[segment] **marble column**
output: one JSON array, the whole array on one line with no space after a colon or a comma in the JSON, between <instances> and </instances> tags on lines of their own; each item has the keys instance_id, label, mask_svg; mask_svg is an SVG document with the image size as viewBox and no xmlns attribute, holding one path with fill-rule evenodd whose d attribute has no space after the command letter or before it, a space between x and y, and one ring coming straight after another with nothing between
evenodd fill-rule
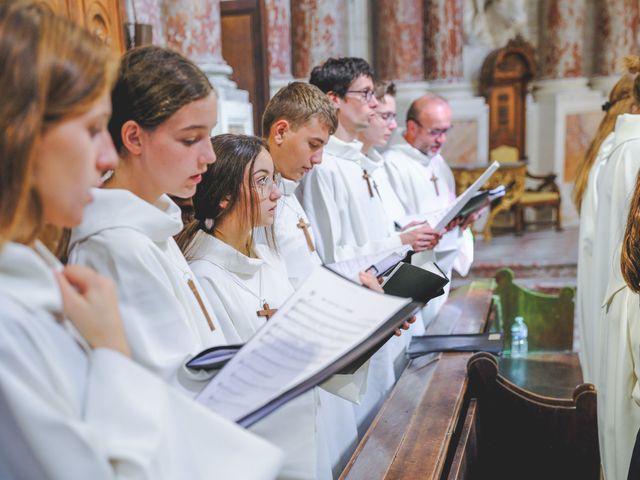
<instances>
[{"instance_id":1,"label":"marble column","mask_svg":"<svg viewBox=\"0 0 640 480\"><path fill-rule=\"evenodd\" d=\"M442 96L448 100L453 112L454 133L450 134L443 150L443 155L451 165L470 164L486 164L488 160L488 131L489 121L488 108L483 97L476 96L471 83L464 79L463 64L464 31L463 18L463 0L425 0L423 16L424 20L424 44L423 49L424 77L428 82L428 90Z\"/></svg>"},{"instance_id":2,"label":"marble column","mask_svg":"<svg viewBox=\"0 0 640 480\"><path fill-rule=\"evenodd\" d=\"M229 78L232 72L231 68L223 59L222 52L220 0L163 0L163 16L165 24L164 28L168 47L177 50L198 65L208 77L216 89L219 100L218 116L219 120L214 133L221 133L233 129L249 133L253 133L252 107L249 101L248 92L238 89L236 83Z\"/></svg>"},{"instance_id":3,"label":"marble column","mask_svg":"<svg viewBox=\"0 0 640 480\"><path fill-rule=\"evenodd\" d=\"M583 76L583 41L585 29L586 5L586 0L542 0L542 26L540 64L540 79L561 79L578 78Z\"/></svg>"},{"instance_id":4,"label":"marble column","mask_svg":"<svg viewBox=\"0 0 640 480\"><path fill-rule=\"evenodd\" d=\"M426 0L424 14L425 22L424 59L425 79L431 80L445 81L451 83L461 80L463 76L463 47L464 43L463 26L463 0Z\"/></svg>"},{"instance_id":5,"label":"marble column","mask_svg":"<svg viewBox=\"0 0 640 480\"><path fill-rule=\"evenodd\" d=\"M267 13L268 60L269 64L271 96L293 79L292 74L292 54L291 21L291 0L265 0L265 5Z\"/></svg>"},{"instance_id":6,"label":"marble column","mask_svg":"<svg viewBox=\"0 0 640 480\"><path fill-rule=\"evenodd\" d=\"M581 158L586 148L579 145L581 138L593 138L593 129L602 114L601 105L604 100L602 92L590 89L584 70L584 44L587 4L587 0L541 0L541 33L539 79L535 82L534 89L537 111L536 137L531 144L537 146L530 159L530 170L534 173L543 174L553 172L557 174L562 198L563 225L577 224L578 218L571 197L576 158Z\"/></svg>"},{"instance_id":7,"label":"marble column","mask_svg":"<svg viewBox=\"0 0 640 480\"><path fill-rule=\"evenodd\" d=\"M424 78L422 57L417 53L423 51L423 0L407 0L400 2L396 0L379 0L374 2L373 15L373 21L375 57L375 67L377 76L382 79L392 79L400 81L418 81Z\"/></svg>"},{"instance_id":8,"label":"marble column","mask_svg":"<svg viewBox=\"0 0 640 480\"><path fill-rule=\"evenodd\" d=\"M598 0L598 17L596 42L599 48L596 60L596 76L591 78L591 85L607 95L622 73L620 62L623 57L630 54L637 54L638 40L639 5L637 0Z\"/></svg>"},{"instance_id":9,"label":"marble column","mask_svg":"<svg viewBox=\"0 0 640 480\"><path fill-rule=\"evenodd\" d=\"M343 56L345 51L346 35L344 19L346 18L346 3L342 0L291 0L293 59L293 74L295 78L308 79L311 68L320 64L330 57Z\"/></svg>"}]
</instances>

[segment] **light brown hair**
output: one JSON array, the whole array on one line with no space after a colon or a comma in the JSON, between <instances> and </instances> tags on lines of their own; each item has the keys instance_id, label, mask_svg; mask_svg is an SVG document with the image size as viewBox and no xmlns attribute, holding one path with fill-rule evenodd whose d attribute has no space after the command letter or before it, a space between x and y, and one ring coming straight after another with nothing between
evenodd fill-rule
<instances>
[{"instance_id":1,"label":"light brown hair","mask_svg":"<svg viewBox=\"0 0 640 480\"><path fill-rule=\"evenodd\" d=\"M37 237L43 226L41 199L33 184L34 154L40 136L49 128L66 119L87 112L98 98L111 88L117 66L117 60L111 50L98 39L70 21L55 15L49 10L33 1L0 1L0 90L2 97L0 104L0 245L7 241L30 243Z\"/></svg>"},{"instance_id":2,"label":"light brown hair","mask_svg":"<svg viewBox=\"0 0 640 480\"><path fill-rule=\"evenodd\" d=\"M634 104L640 104L640 88L637 79L637 73L640 69L640 57L630 57L624 59L625 66L628 72L621 77L612 89L609 95L609 99L603 106L605 114L601 121L595 136L587 151L583 160L577 167L576 178L572 194L574 203L579 214L583 197L587 186L589 174L602 144L605 138L614 130L617 117L622 114L631 112L631 108Z\"/></svg>"},{"instance_id":3,"label":"light brown hair","mask_svg":"<svg viewBox=\"0 0 640 480\"><path fill-rule=\"evenodd\" d=\"M335 108L329 97L316 86L302 82L292 82L278 91L269 102L262 117L262 138L268 138L271 128L276 121L283 119L288 121L292 129L295 130L304 125L314 118L318 119L320 123L327 127L331 136L338 126L338 121Z\"/></svg>"},{"instance_id":4,"label":"light brown hair","mask_svg":"<svg viewBox=\"0 0 640 480\"><path fill-rule=\"evenodd\" d=\"M622 243L620 268L624 279L629 288L636 293L640 293L640 173L637 174L635 189L630 203L625 232Z\"/></svg>"}]
</instances>

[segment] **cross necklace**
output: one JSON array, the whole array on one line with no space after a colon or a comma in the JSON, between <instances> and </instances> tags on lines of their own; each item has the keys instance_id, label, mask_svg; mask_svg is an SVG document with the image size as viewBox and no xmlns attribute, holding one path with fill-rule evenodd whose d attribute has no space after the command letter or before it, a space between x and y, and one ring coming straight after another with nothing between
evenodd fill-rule
<instances>
[{"instance_id":1,"label":"cross necklace","mask_svg":"<svg viewBox=\"0 0 640 480\"><path fill-rule=\"evenodd\" d=\"M437 196L439 196L439 192L438 183L439 178L435 175L435 171L432 171L432 175L430 179L431 182L433 182L435 190Z\"/></svg>"},{"instance_id":2,"label":"cross necklace","mask_svg":"<svg viewBox=\"0 0 640 480\"><path fill-rule=\"evenodd\" d=\"M372 176L370 176L365 168L361 166L363 173L362 177L366 182L368 191L371 198L375 197L374 196L372 185L370 180Z\"/></svg>"},{"instance_id":3,"label":"cross necklace","mask_svg":"<svg viewBox=\"0 0 640 480\"><path fill-rule=\"evenodd\" d=\"M298 216L298 221L296 225L297 228L303 231L308 248L310 252L315 252L315 247L309 228L311 226L310 223L305 222L304 218L292 207L286 203L286 196L283 196L282 201L283 205L288 208Z\"/></svg>"},{"instance_id":4,"label":"cross necklace","mask_svg":"<svg viewBox=\"0 0 640 480\"><path fill-rule=\"evenodd\" d=\"M229 276L233 282L258 300L261 308L255 312L258 317L263 317L267 321L274 316L278 309L272 309L264 297L262 297L262 267L259 271L259 293L257 294L245 284L232 272L215 263L207 260L212 264L224 271Z\"/></svg>"}]
</instances>

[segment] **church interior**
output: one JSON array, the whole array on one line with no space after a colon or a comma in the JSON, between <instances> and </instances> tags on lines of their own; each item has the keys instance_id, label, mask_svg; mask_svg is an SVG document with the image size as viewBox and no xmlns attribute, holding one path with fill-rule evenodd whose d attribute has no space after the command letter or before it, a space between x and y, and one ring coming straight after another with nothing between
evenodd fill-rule
<instances>
[{"instance_id":1,"label":"church interior","mask_svg":"<svg viewBox=\"0 0 640 480\"><path fill-rule=\"evenodd\" d=\"M252 472L218 478L453 479L523 478L640 479L640 325L637 283L633 274L634 209L640 195L640 121L632 122L640 107L640 61L623 60L640 53L640 2L636 0L38 0L57 15L69 19L103 40L119 56L142 46L174 50L204 73L215 92L215 125L210 135L263 136L280 171L264 116L276 94L294 81L322 86L312 78L328 59L363 58L374 73L379 109L394 97L385 145L376 145L376 155L389 164L396 153L411 145L422 152L427 162L444 159L423 182L439 195L449 191L453 204L496 161L495 174L478 186L487 191L504 186L506 191L458 223L447 222L437 237L442 241L450 231L461 231L454 251L461 256L450 265L446 254L432 256L450 280L440 301L432 301L400 333L401 347L382 347L361 368L373 375L383 352L392 359L390 384L373 400L365 393L346 419L343 396L313 387L316 403L354 426L347 440L332 422L305 435L327 435L324 461L331 464L328 473L282 470L264 460ZM304 243L324 265L378 252L371 250L348 256L327 240L359 199L341 195L332 207L315 197L335 175L331 169L339 155L326 142L323 163L313 161L297 195L294 234L304 233ZM422 131L421 117L412 116L417 103L425 95L445 103L450 123L427 131L441 139L434 157L421 150L410 140L410 131ZM213 277L258 300L258 320L268 321L281 307L276 300L265 301L261 272L259 283L237 279L248 270L238 270L235 275ZM404 207L413 180L370 176L362 166L371 200L388 182ZM421 351L418 338L472 337L493 341ZM232 324L234 307L221 310L214 299L210 318L200 296L210 288L189 285L210 327L228 313ZM197 218L199 192L192 200L170 196L181 207L185 226ZM0 453L0 478L37 478L26 476ZM284 170L265 180L267 193L282 175L282 198L275 200L286 206L290 193ZM0 368L0 411L10 412L13 397L5 392ZM271 415L288 427L295 423L297 413L284 409ZM211 478L177 471L135 478ZM432 226L431 217L401 225L396 220L392 236L407 232L419 221ZM606 119L620 98L638 102ZM17 451L0 426L0 450ZM370 103L374 90L346 90ZM81 242L69 259L91 258ZM622 77L632 78L622 97L614 97ZM45 472L47 478L83 478L65 474L65 469ZM460 268L464 241L471 242L468 262ZM220 151L213 140L216 164L224 165L222 138ZM338 113L336 127L328 131L339 138L344 120ZM175 237L201 284L196 264ZM3 277L2 243L8 237L0 236L0 285ZM242 268L255 268L251 249ZM240 329L235 343L249 342ZM57 255L60 244L44 241ZM370 392L381 378L368 379ZM217 220L199 233L216 230ZM214 295L225 295L222 287L213 287ZM334 176L321 177L320 165Z\"/></svg>"}]
</instances>

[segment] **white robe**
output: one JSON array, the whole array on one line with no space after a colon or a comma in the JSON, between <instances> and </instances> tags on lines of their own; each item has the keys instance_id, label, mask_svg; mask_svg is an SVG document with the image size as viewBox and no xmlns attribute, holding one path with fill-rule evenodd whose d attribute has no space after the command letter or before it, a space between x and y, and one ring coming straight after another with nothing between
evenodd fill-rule
<instances>
[{"instance_id":1,"label":"white robe","mask_svg":"<svg viewBox=\"0 0 640 480\"><path fill-rule=\"evenodd\" d=\"M72 231L69 260L73 263L86 265L113 279L117 283L119 300L126 334L134 360L160 375L167 381L192 395L201 390L204 377L187 370L184 364L192 356L207 348L228 343L239 343L239 338L225 338L222 327L216 318L212 318L215 330L211 330L198 300L187 283L190 279L198 290L205 309L210 313L211 307L172 237L182 229L180 209L166 196L161 197L157 205L152 205L126 190L112 189L93 189L94 200L85 211L85 218L81 225Z\"/></svg>"},{"instance_id":2,"label":"white robe","mask_svg":"<svg viewBox=\"0 0 640 480\"><path fill-rule=\"evenodd\" d=\"M603 141L589 173L587 184L582 198L579 230L577 276L576 302L577 316L580 332L580 349L579 353L584 382L594 383L591 373L593 369L592 362L592 354L596 340L595 334L600 318L600 309L595 307L594 296L593 254L596 214L598 210L598 193L596 187L601 170L608 159L613 147L614 135L612 131Z\"/></svg>"},{"instance_id":3,"label":"white robe","mask_svg":"<svg viewBox=\"0 0 640 480\"><path fill-rule=\"evenodd\" d=\"M262 440L203 408L169 387L159 379L117 352L100 348L86 354L56 319L62 310L62 299L56 282L48 266L27 246L9 243L0 250L0 406L3 420L0 424L0 473L3 478L94 479L177 479L242 478L265 479L274 478L281 462L281 453Z\"/></svg>"},{"instance_id":4,"label":"white robe","mask_svg":"<svg viewBox=\"0 0 640 480\"><path fill-rule=\"evenodd\" d=\"M375 194L371 198L366 182L363 178L363 168L366 168L367 157L361 152L362 144L357 141L346 143L332 135L324 149L322 162L304 176L297 194L302 197L302 204L310 220L315 227L316 247L320 256L325 263L332 263L394 248L402 245L399 235L393 231L392 222L386 215L380 198Z\"/></svg>"},{"instance_id":5,"label":"white robe","mask_svg":"<svg viewBox=\"0 0 640 480\"><path fill-rule=\"evenodd\" d=\"M309 226L308 231L313 241L314 235L314 229L295 194L299 183L283 178L280 186L283 194L278 202L274 225L274 230L277 248L286 265L288 277L293 287L297 289L318 265L323 264L316 250L310 251L303 229L296 227L301 219ZM265 245L266 241L262 228L256 233L256 241Z\"/></svg>"},{"instance_id":6,"label":"white robe","mask_svg":"<svg viewBox=\"0 0 640 480\"><path fill-rule=\"evenodd\" d=\"M400 143L392 146L384 153L385 165L391 183L408 215L422 215L444 209L456 199L455 180L450 168L439 154L431 159L416 149L402 138ZM462 276L467 274L473 260L473 238L469 229L463 231L458 226L444 235L434 250L420 253L420 257L425 261L435 261L450 279L454 267ZM425 326L435 317L448 297L450 286L450 282L445 288L445 294L431 301L422 312ZM431 179L434 175L438 178L437 187Z\"/></svg>"},{"instance_id":7,"label":"white robe","mask_svg":"<svg viewBox=\"0 0 640 480\"><path fill-rule=\"evenodd\" d=\"M608 480L626 479L637 433L640 428L640 386L638 382L640 371L640 297L629 289L624 282L619 266L610 277L603 313L601 337L604 345L600 374L601 378L597 405L601 460L603 465L604 478ZM613 259L615 266L620 264L620 248Z\"/></svg>"},{"instance_id":8,"label":"white robe","mask_svg":"<svg viewBox=\"0 0 640 480\"><path fill-rule=\"evenodd\" d=\"M217 318L232 323L243 342L248 341L265 322L265 318L256 315L266 301L271 308L279 308L295 291L289 282L283 260L267 246L258 244L254 248L257 258L249 258L218 239L199 230L192 242L190 250L190 265L207 295ZM357 442L357 430L352 408L347 401L319 388L315 388L286 405L253 427L253 431L268 439L285 450L287 457L282 474L282 478L307 478L332 479L332 468L338 475L344 462L343 458L351 452ZM357 375L366 374L366 370Z\"/></svg>"},{"instance_id":9,"label":"white robe","mask_svg":"<svg viewBox=\"0 0 640 480\"><path fill-rule=\"evenodd\" d=\"M374 193L373 198L369 193L367 183L363 178L363 168L373 168L361 151L362 143L357 141L346 143L332 135L324 149L323 162L305 175L296 193L302 197L302 204L311 222L315 226L316 246L320 256L327 264L394 248L402 245L399 235L393 229L393 223L387 216L379 196ZM399 338L393 337L370 358L367 393L355 409L360 434L363 434L395 383L396 377L395 361L397 357ZM372 189L374 180L370 179Z\"/></svg>"},{"instance_id":10,"label":"white robe","mask_svg":"<svg viewBox=\"0 0 640 480\"><path fill-rule=\"evenodd\" d=\"M613 147L608 159L601 168L596 184L598 203L593 239L593 278L594 278L591 310L597 313L598 317L602 319L601 307L605 299L609 279L619 267L614 261L614 255L622 240L626 226L629 205L635 186L637 174L640 168L640 115L623 114L618 117L614 133ZM601 322L594 322L592 333L594 340L592 360L588 362L590 369L589 375L595 380L598 391L603 387L596 382L602 376L598 373L602 357Z\"/></svg>"}]
</instances>

